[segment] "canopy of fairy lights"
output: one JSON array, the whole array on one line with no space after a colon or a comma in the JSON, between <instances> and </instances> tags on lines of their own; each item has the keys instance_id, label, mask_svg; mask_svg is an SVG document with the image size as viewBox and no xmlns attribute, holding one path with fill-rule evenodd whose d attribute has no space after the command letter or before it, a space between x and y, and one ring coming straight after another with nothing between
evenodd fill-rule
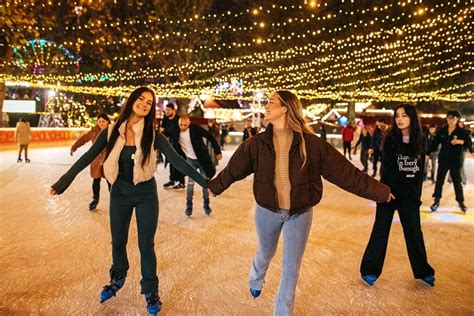
<instances>
[{"instance_id":1,"label":"canopy of fairy lights","mask_svg":"<svg viewBox=\"0 0 474 316\"><path fill-rule=\"evenodd\" d=\"M70 41L59 43L46 40L29 42L27 47L15 47L16 57L4 69L20 67L29 63L40 63L46 70L48 63L65 69L80 62L80 58L69 53L76 44L96 46L124 45L124 53L113 60L124 62L146 57L152 60L159 55L200 52L235 48L245 53L218 59L178 64L167 67L137 67L133 71L121 69L104 72L51 74L47 72L0 72L0 81L26 84L32 87L53 89L66 92L99 95L124 96L134 89L139 81L147 81L159 97L196 98L204 94L219 99L252 99L257 91L267 92L282 89L292 90L302 98L310 100L322 99L327 100L362 101L370 100L410 102L436 100L459 102L472 102L474 86L472 49L474 5L468 0L447 0L431 6L424 0L387 1L383 6L354 6L354 0L337 0L351 5L329 13L324 8L330 1L311 1L290 6L270 5L251 8L241 12L225 12L221 15L249 16L252 23L248 25L222 25L222 29L239 34L253 34L251 40L215 43L211 45L148 53L127 53L127 44L143 40L158 41L163 38L175 37L185 41L188 36L219 30L199 29L161 33L144 32L133 37L125 35L120 41L101 38L86 41L80 38L75 42ZM204 21L219 18L215 14L162 20L152 17L115 22L95 20L83 25L69 27L74 31L96 27L109 28L125 27L129 25L161 23L183 25L195 19ZM64 58L54 59L30 51L42 48L64 51ZM190 79L166 83L165 78L177 78L183 76ZM54 32L54 29L37 28L40 33ZM275 14L280 18L271 19ZM354 15L359 18L355 23Z\"/></svg>"}]
</instances>

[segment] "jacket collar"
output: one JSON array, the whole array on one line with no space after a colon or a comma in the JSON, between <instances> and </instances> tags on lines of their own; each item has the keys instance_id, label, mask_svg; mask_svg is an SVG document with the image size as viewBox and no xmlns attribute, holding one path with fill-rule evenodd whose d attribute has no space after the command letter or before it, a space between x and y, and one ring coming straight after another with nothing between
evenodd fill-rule
<instances>
[{"instance_id":1,"label":"jacket collar","mask_svg":"<svg viewBox=\"0 0 474 316\"><path fill-rule=\"evenodd\" d=\"M268 124L262 136L262 137L266 143L273 145L273 126L272 124ZM301 141L301 137L297 132L293 131L293 139L291 147L292 147L299 144Z\"/></svg>"},{"instance_id":2,"label":"jacket collar","mask_svg":"<svg viewBox=\"0 0 474 316\"><path fill-rule=\"evenodd\" d=\"M136 124L132 125L132 130L134 131L135 135L144 133L143 132L144 124L144 118L141 118ZM122 137L123 136L125 135L126 123L127 123L126 121L122 123L119 128L119 133Z\"/></svg>"}]
</instances>

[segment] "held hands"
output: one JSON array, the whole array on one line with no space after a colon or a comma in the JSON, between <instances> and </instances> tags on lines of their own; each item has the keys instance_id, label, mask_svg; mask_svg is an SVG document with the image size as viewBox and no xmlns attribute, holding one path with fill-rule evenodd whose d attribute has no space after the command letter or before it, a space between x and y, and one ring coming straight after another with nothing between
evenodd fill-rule
<instances>
[{"instance_id":1,"label":"held hands","mask_svg":"<svg viewBox=\"0 0 474 316\"><path fill-rule=\"evenodd\" d=\"M452 141L451 139L451 144L454 145L462 145L464 144L464 140L460 139L453 139Z\"/></svg>"},{"instance_id":2,"label":"held hands","mask_svg":"<svg viewBox=\"0 0 474 316\"><path fill-rule=\"evenodd\" d=\"M216 197L217 195L210 190L208 186L207 191L212 195L210 196ZM207 179L207 183L208 185L211 179ZM220 156L222 156L221 154Z\"/></svg>"},{"instance_id":3,"label":"held hands","mask_svg":"<svg viewBox=\"0 0 474 316\"><path fill-rule=\"evenodd\" d=\"M390 193L386 201L386 202L390 202L391 200L395 200L396 199L394 195L391 193Z\"/></svg>"},{"instance_id":4,"label":"held hands","mask_svg":"<svg viewBox=\"0 0 474 316\"><path fill-rule=\"evenodd\" d=\"M49 190L49 194L52 195L57 195L57 192L51 187Z\"/></svg>"},{"instance_id":5,"label":"held hands","mask_svg":"<svg viewBox=\"0 0 474 316\"><path fill-rule=\"evenodd\" d=\"M223 156L221 155L223 154L218 154L217 156L216 154L216 159L219 160L221 160Z\"/></svg>"},{"instance_id":6,"label":"held hands","mask_svg":"<svg viewBox=\"0 0 474 316\"><path fill-rule=\"evenodd\" d=\"M368 154L371 155L372 155L374 151L371 147L368 151Z\"/></svg>"}]
</instances>

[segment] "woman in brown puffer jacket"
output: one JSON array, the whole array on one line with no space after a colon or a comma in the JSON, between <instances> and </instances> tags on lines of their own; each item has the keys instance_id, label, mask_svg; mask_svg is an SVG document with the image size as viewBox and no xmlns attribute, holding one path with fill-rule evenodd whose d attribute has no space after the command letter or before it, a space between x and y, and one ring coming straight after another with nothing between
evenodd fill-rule
<instances>
[{"instance_id":1,"label":"woman in brown puffer jacket","mask_svg":"<svg viewBox=\"0 0 474 316\"><path fill-rule=\"evenodd\" d=\"M14 135L15 142L17 142L19 146L19 153L17 162L22 162L21 155L24 148L25 162L29 163L31 159L28 159L28 145L30 144L32 136L30 125L28 121L24 118L22 118L24 117L20 118L18 124L17 122L16 129Z\"/></svg>"},{"instance_id":2,"label":"woman in brown puffer jacket","mask_svg":"<svg viewBox=\"0 0 474 316\"><path fill-rule=\"evenodd\" d=\"M279 237L283 234L282 274L278 292L275 297L274 315L292 315L297 282L302 259L312 223L313 207L319 203L323 192L322 177L345 190L362 197L379 202L389 201L393 198L388 187L365 174L353 165L332 146L315 135L308 127L303 116L302 105L296 95L289 91L284 90L273 93L265 107L265 120L269 123L265 131L244 141L232 156L227 165L218 176L209 182L208 187L212 194L218 195L225 191L233 183L253 173L253 190L256 201L255 220L258 239L258 249L249 273L249 283L250 294L255 298L261 294L267 270L277 249Z\"/></svg>"},{"instance_id":3,"label":"woman in brown puffer jacket","mask_svg":"<svg viewBox=\"0 0 474 316\"><path fill-rule=\"evenodd\" d=\"M92 188L93 192L92 200L89 205L89 210L94 210L97 206L99 201L100 195L100 186L101 178L104 177L103 166L105 155L105 151L102 151L93 161L90 166L90 173L93 180ZM97 125L90 130L90 131L79 138L72 146L70 152L71 157L75 151L80 147L86 143L90 141L94 142L101 131L105 129L111 122L106 113L100 113L97 117ZM109 189L110 191L110 185L108 182Z\"/></svg>"}]
</instances>

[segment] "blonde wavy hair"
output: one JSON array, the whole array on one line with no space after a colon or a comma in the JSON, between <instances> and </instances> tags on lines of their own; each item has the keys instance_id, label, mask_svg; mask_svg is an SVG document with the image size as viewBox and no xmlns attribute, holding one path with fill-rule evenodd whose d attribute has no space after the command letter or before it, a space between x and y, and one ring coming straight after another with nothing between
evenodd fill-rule
<instances>
[{"instance_id":1,"label":"blonde wavy hair","mask_svg":"<svg viewBox=\"0 0 474 316\"><path fill-rule=\"evenodd\" d=\"M297 96L293 93L289 91L285 90L280 90L275 92L279 99L281 103L281 105L287 107L287 118L288 124L291 130L299 134L301 139L300 154L303 161L301 169L306 165L307 159L306 145L304 137L304 133L309 134L314 134L313 130L308 126L304 118L303 111L303 107L300 101Z\"/></svg>"}]
</instances>

